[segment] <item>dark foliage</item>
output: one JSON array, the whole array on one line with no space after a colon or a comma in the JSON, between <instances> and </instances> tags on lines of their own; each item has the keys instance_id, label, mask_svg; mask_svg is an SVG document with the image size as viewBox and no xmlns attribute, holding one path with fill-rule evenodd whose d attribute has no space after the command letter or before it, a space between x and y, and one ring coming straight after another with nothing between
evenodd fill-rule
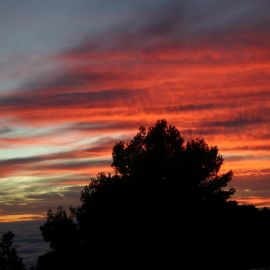
<instances>
[{"instance_id":1,"label":"dark foliage","mask_svg":"<svg viewBox=\"0 0 270 270\"><path fill-rule=\"evenodd\" d=\"M129 143L119 142L113 147L113 167L116 172L112 175L98 174L97 178L91 180L81 193L81 206L71 209L68 215L61 207L56 213L48 212L48 219L41 229L45 241L49 242L53 251L39 258L37 270L58 269L101 269L106 267L115 268L158 268L170 269L174 268L187 269L248 269L253 267L270 265L267 244L270 239L268 228L270 224L270 212L265 208L262 212L251 206L238 206L236 202L228 201L235 190L227 187L232 177L232 172L219 174L223 159L217 148L208 146L204 140L192 140L185 143L178 130L174 126L169 126L165 120L161 120L147 130L142 127L139 132Z\"/></svg>"},{"instance_id":2,"label":"dark foliage","mask_svg":"<svg viewBox=\"0 0 270 270\"><path fill-rule=\"evenodd\" d=\"M190 203L190 200L196 201L217 200L224 202L234 193L233 189L226 190L224 189L233 176L231 171L225 174L219 176L218 173L223 162L223 158L218 152L217 147L209 147L204 140L194 140L188 141L184 146L184 141L179 132L174 126L168 126L166 120L162 120L157 122L154 126L149 128L148 132L142 127L137 135L127 144L120 142L115 145L113 149L113 161L112 165L121 177L134 179L136 183L141 182L142 185L151 192L157 187L162 187L163 191L169 189L170 194L174 189L177 197L181 198L183 202Z\"/></svg>"},{"instance_id":3,"label":"dark foliage","mask_svg":"<svg viewBox=\"0 0 270 270\"><path fill-rule=\"evenodd\" d=\"M3 270L25 270L25 268L21 258L18 255L15 249L12 244L12 241L15 235L11 232L6 232L2 237L0 244L0 269Z\"/></svg>"},{"instance_id":4,"label":"dark foliage","mask_svg":"<svg viewBox=\"0 0 270 270\"><path fill-rule=\"evenodd\" d=\"M67 215L67 214L62 207L59 207L57 211L53 213L50 208L47 213L47 223L40 227L42 234L45 241L50 243L50 247L53 249L68 249L74 245L77 237L77 226L72 217Z\"/></svg>"}]
</instances>

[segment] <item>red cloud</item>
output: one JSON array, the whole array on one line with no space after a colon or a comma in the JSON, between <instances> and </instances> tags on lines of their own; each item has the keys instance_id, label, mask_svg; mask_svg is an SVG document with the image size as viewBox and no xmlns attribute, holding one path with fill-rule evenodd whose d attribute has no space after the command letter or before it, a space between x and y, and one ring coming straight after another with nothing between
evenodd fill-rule
<instances>
[{"instance_id":1,"label":"red cloud","mask_svg":"<svg viewBox=\"0 0 270 270\"><path fill-rule=\"evenodd\" d=\"M51 77L31 80L16 91L0 96L0 110L1 116L24 125L38 128L42 127L59 126L58 131L25 137L17 135L12 137L8 134L2 135L0 141L1 146L39 145L53 148L61 143L71 144L84 138L111 136L112 140L95 142L91 147L79 146L74 150L47 155L22 159L8 159L0 162L1 177L18 175L47 176L76 173L82 176L94 174L101 170L110 170L108 157L114 142L121 136L133 135L141 124L148 125L161 118L166 118L170 123L175 125L188 137L204 137L209 143L218 145L226 156L254 155L252 163L244 159L228 158L225 164L226 169L234 169L236 175L254 175L270 168L270 160L260 158L269 150L262 148L270 142L269 129L270 91L270 44L269 17L258 18L259 24L243 19L244 23L236 25L230 21L225 23L220 21L218 25L208 24L211 17L207 16L207 11L199 13L203 17L199 24L194 18L188 4L176 5L172 8L166 8L149 16L145 14L137 24L129 23L121 28L110 29L105 33L100 33L85 39L75 47L59 54L54 59L62 69ZM85 160L90 157L99 157L100 162ZM59 185L66 185L69 180L61 179ZM261 152L259 157L255 155L259 148ZM72 140L64 141L69 135ZM254 171L249 170L254 165ZM256 183L259 190L260 183Z\"/></svg>"}]
</instances>

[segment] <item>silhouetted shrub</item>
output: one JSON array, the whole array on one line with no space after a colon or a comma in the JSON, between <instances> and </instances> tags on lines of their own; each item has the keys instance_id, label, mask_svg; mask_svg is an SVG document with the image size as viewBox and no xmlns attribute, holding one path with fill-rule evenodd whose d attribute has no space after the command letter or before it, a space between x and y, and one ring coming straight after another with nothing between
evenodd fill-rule
<instances>
[{"instance_id":1,"label":"silhouetted shrub","mask_svg":"<svg viewBox=\"0 0 270 270\"><path fill-rule=\"evenodd\" d=\"M25 270L25 267L23 263L21 258L18 255L12 243L14 236L15 235L11 232L6 232L2 237L0 244L0 269L3 270Z\"/></svg>"}]
</instances>

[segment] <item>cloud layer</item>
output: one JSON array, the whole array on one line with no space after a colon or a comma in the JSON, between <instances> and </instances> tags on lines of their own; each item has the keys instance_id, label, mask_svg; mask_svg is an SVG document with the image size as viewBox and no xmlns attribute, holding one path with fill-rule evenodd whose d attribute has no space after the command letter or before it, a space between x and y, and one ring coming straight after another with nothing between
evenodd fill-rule
<instances>
[{"instance_id":1,"label":"cloud layer","mask_svg":"<svg viewBox=\"0 0 270 270\"><path fill-rule=\"evenodd\" d=\"M4 152L0 161L1 173L0 189L4 193L1 200L3 216L9 212L30 213L34 207L36 212L44 211L50 199L50 205L61 203L58 199L67 197L70 204L77 200L68 196L71 189L85 183L100 170L110 171L110 150L117 140L130 138L140 125L151 125L156 119L165 118L172 124L176 125L186 138L204 137L209 144L218 145L225 158L224 170L233 169L236 176L233 183L238 190L237 196L240 201L268 205L269 187L265 188L263 193L259 192L270 177L269 130L270 112L270 33L269 2L265 0L253 1L193 1L151 1L138 7L125 6L129 11L129 16L119 24L107 24L102 30L85 32L82 38L70 47L63 46L63 50L51 55L47 62L51 62L53 72L46 72L31 76L11 91L2 91L0 97L0 109L2 124L0 131L0 144ZM11 187L15 190L16 196L9 191ZM118 5L123 5L122 1L116 1Z\"/></svg>"}]
</instances>

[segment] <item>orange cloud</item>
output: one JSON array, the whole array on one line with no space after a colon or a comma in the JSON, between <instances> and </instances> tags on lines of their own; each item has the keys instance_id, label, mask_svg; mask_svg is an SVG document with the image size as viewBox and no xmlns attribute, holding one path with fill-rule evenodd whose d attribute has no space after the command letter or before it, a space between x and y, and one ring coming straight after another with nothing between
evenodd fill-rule
<instances>
[{"instance_id":1,"label":"orange cloud","mask_svg":"<svg viewBox=\"0 0 270 270\"><path fill-rule=\"evenodd\" d=\"M30 221L37 220L41 220L45 219L46 215L45 214L41 215L33 214L16 214L12 215L6 215L0 216L0 222L4 223L17 222Z\"/></svg>"}]
</instances>

